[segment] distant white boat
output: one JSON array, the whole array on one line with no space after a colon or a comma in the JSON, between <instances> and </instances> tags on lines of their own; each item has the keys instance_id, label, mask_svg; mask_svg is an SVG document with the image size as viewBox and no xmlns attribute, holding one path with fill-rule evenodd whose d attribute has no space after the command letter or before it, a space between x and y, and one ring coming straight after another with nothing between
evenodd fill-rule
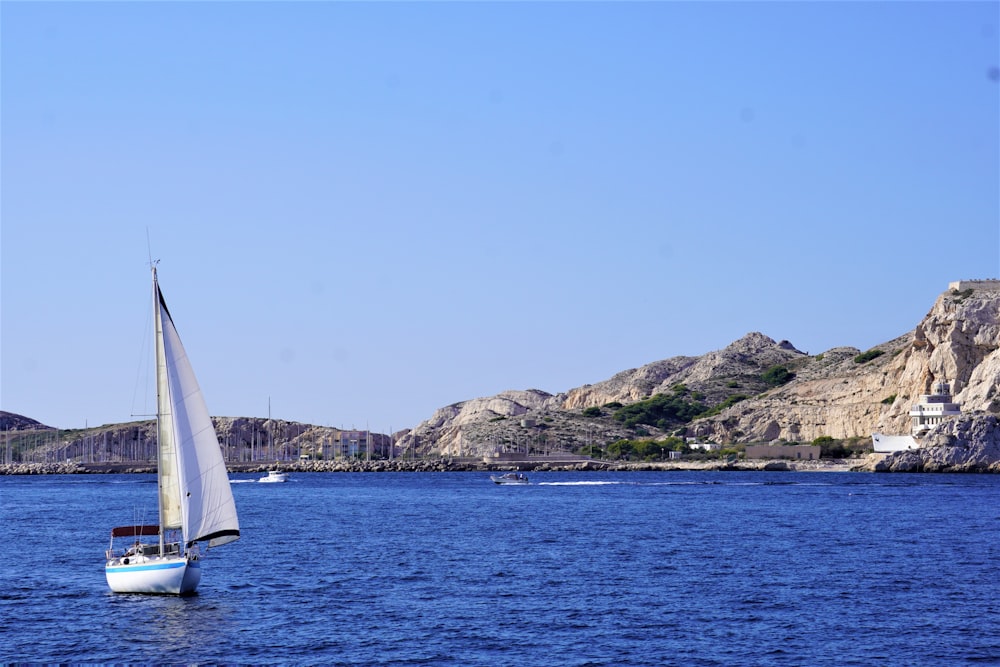
<instances>
[{"instance_id":1,"label":"distant white boat","mask_svg":"<svg viewBox=\"0 0 1000 667\"><path fill-rule=\"evenodd\" d=\"M206 542L212 547L237 540L240 534L237 514L221 449L200 389L160 290L155 265L152 269L154 309L157 397L158 461L157 469L159 525L131 525L112 528L105 566L106 579L112 591L119 593L150 593L184 595L195 592L201 577L201 557L197 543ZM127 547L116 548L116 539L127 539ZM140 538L149 536L159 540L144 542Z\"/></svg>"},{"instance_id":2,"label":"distant white boat","mask_svg":"<svg viewBox=\"0 0 1000 667\"><path fill-rule=\"evenodd\" d=\"M265 476L260 478L257 482L266 483L271 483L288 482L288 473L276 470L269 470Z\"/></svg>"},{"instance_id":3,"label":"distant white boat","mask_svg":"<svg viewBox=\"0 0 1000 667\"><path fill-rule=\"evenodd\" d=\"M491 475L490 478L495 484L504 485L518 485L529 484L528 477L522 473L507 473L502 475Z\"/></svg>"}]
</instances>

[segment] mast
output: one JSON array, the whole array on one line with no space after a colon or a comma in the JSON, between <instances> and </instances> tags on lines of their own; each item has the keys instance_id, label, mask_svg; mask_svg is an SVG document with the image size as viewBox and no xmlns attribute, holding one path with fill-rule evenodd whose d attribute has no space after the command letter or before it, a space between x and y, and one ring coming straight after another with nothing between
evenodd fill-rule
<instances>
[{"instance_id":1,"label":"mast","mask_svg":"<svg viewBox=\"0 0 1000 667\"><path fill-rule=\"evenodd\" d=\"M175 420L169 375L167 346L165 332L170 315L158 283L155 263L152 268L154 295L154 316L156 359L157 409L157 471L160 533L162 546L165 531L173 529L184 529L186 513L181 495L181 489Z\"/></svg>"},{"instance_id":2,"label":"mast","mask_svg":"<svg viewBox=\"0 0 1000 667\"><path fill-rule=\"evenodd\" d=\"M162 455L160 450L165 440L163 434L163 421L161 417L163 399L161 395L163 388L162 378L164 374L161 369L165 366L162 337L162 324L159 303L159 291L157 277L156 262L150 262L152 276L153 290L154 334L154 347L157 403L156 418L157 444L157 480L158 492L157 496L158 504L159 541L160 554L164 553L165 528L164 524L165 508L162 471L163 467Z\"/></svg>"}]
</instances>

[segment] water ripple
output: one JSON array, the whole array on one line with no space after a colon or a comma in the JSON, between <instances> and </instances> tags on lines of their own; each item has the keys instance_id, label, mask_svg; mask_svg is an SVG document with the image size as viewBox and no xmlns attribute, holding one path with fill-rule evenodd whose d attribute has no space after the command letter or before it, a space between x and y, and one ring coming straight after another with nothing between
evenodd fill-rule
<instances>
[{"instance_id":1,"label":"water ripple","mask_svg":"<svg viewBox=\"0 0 1000 667\"><path fill-rule=\"evenodd\" d=\"M71 476L59 478L0 478L5 555L59 551L40 566L0 572L0 662L482 666L513 663L547 666L692 665L915 665L1000 664L997 564L1000 560L1000 527L995 508L1000 480L987 476L882 476L858 474L726 473L535 474L529 487L513 489L491 485L480 473L407 475L302 474L291 485L234 485L243 539L206 555L200 594L186 598L111 595L106 589L101 563L108 527L136 513L136 498L147 498L155 514L155 496L144 476Z\"/></svg>"}]
</instances>

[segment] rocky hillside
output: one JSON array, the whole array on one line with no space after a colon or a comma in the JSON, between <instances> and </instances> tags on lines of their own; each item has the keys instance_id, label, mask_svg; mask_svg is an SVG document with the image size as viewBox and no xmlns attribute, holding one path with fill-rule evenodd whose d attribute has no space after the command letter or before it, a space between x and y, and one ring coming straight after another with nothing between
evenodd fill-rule
<instances>
[{"instance_id":1,"label":"rocky hillside","mask_svg":"<svg viewBox=\"0 0 1000 667\"><path fill-rule=\"evenodd\" d=\"M697 357L676 357L621 372L607 380L554 395L537 390L508 391L492 397L469 400L439 409L430 420L425 421L402 438L398 445L405 450L412 448L419 452L437 451L446 455L479 455L507 451L573 450L592 444L602 446L617 439L636 437L637 431L612 418L613 408L604 406L631 404L658 394L670 393L679 384L702 394L707 405L717 405L733 394L753 395L764 391L769 384L762 377L767 370L776 366L796 367L810 358L786 341L778 342L760 333L750 333L722 350ZM641 429L652 436L665 436L667 432L647 424Z\"/></svg>"},{"instance_id":2,"label":"rocky hillside","mask_svg":"<svg viewBox=\"0 0 1000 667\"><path fill-rule=\"evenodd\" d=\"M0 411L0 432L36 430L49 430L53 427L46 426L35 420L21 415L5 411Z\"/></svg>"},{"instance_id":3,"label":"rocky hillside","mask_svg":"<svg viewBox=\"0 0 1000 667\"><path fill-rule=\"evenodd\" d=\"M71 459L85 463L155 460L156 420L104 425L82 429L63 430L41 425L37 421L11 413L3 413L2 417L12 426L5 437L4 447L14 461L49 462ZM216 432L228 460L238 462L277 460L288 461L298 460L301 454L313 459L333 458L335 447L345 433L338 429L273 419L238 417L212 417ZM371 433L373 453L388 451L389 436ZM13 425L22 425L18 430Z\"/></svg>"},{"instance_id":4,"label":"rocky hillside","mask_svg":"<svg viewBox=\"0 0 1000 667\"><path fill-rule=\"evenodd\" d=\"M936 380L950 381L955 398L966 413L1000 413L1000 283L993 290L950 291L941 294L928 314L911 333L880 345L865 355L869 360L858 363L858 349L838 348L812 358L797 369L794 381L746 402L739 403L718 416L692 424L694 434L726 442L784 440L809 441L823 435L835 438L864 437L875 431L890 433L910 433L909 409L921 394L927 394Z\"/></svg>"},{"instance_id":5,"label":"rocky hillside","mask_svg":"<svg viewBox=\"0 0 1000 667\"><path fill-rule=\"evenodd\" d=\"M621 372L608 379L553 395L539 390L514 390L444 406L415 428L395 435L396 455L476 456L507 452L540 454L601 448L616 440L684 435L726 444L773 441L808 442L825 435L835 439L868 438L872 432L909 433L909 407L938 380L947 380L964 413L962 419L935 427L925 441L930 447L881 463L882 469L979 470L1000 465L1000 281L953 282L913 331L866 351L840 346L813 357L760 333L750 333L721 350L694 357L673 357ZM153 439L153 422L112 425L77 431L57 431L23 416L1 413L10 456L22 451L33 461L61 461L74 456L91 462L143 458ZM261 460L262 456L290 460L304 453L314 458L327 458L341 435L337 429L274 420L215 417L219 438L232 461ZM656 397L681 397L692 413L667 419L629 423L614 416ZM388 436L372 434L376 450L388 451Z\"/></svg>"},{"instance_id":6,"label":"rocky hillside","mask_svg":"<svg viewBox=\"0 0 1000 667\"><path fill-rule=\"evenodd\" d=\"M615 405L625 405L671 391L679 384L704 396L703 402L712 407L747 396L715 415L690 422L682 433L722 443L764 442L778 439L805 443L823 435L838 439L869 436L872 432L909 433L909 406L938 379L950 381L956 400L971 417L1000 413L1000 281L962 283L940 295L927 315L913 331L864 352L850 347L835 348L813 357L802 353L787 341L778 342L760 333L750 333L724 349L696 357L674 357L616 374L607 380L554 395L536 390L512 391L446 406L404 436L399 445L423 453L479 455L508 450L578 449L592 443L604 444L618 438L635 438L638 432L611 418ZM769 368L785 368L792 380L771 388L764 378ZM642 430L655 438L667 434L663 431L647 425Z\"/></svg>"}]
</instances>

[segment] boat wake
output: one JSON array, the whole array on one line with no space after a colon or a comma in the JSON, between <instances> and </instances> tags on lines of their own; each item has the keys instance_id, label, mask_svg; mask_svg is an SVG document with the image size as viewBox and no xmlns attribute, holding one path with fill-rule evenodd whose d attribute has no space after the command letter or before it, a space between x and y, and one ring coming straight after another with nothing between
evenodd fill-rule
<instances>
[{"instance_id":1,"label":"boat wake","mask_svg":"<svg viewBox=\"0 0 1000 667\"><path fill-rule=\"evenodd\" d=\"M633 485L632 483L615 481L568 481L564 482L539 482L538 486L592 486L615 485Z\"/></svg>"},{"instance_id":2,"label":"boat wake","mask_svg":"<svg viewBox=\"0 0 1000 667\"><path fill-rule=\"evenodd\" d=\"M570 481L548 482L539 482L538 486L611 486L615 485L626 486L692 486L715 485L723 484L723 482L713 481L681 481L659 482L616 481L615 481L600 480L598 481Z\"/></svg>"}]
</instances>

